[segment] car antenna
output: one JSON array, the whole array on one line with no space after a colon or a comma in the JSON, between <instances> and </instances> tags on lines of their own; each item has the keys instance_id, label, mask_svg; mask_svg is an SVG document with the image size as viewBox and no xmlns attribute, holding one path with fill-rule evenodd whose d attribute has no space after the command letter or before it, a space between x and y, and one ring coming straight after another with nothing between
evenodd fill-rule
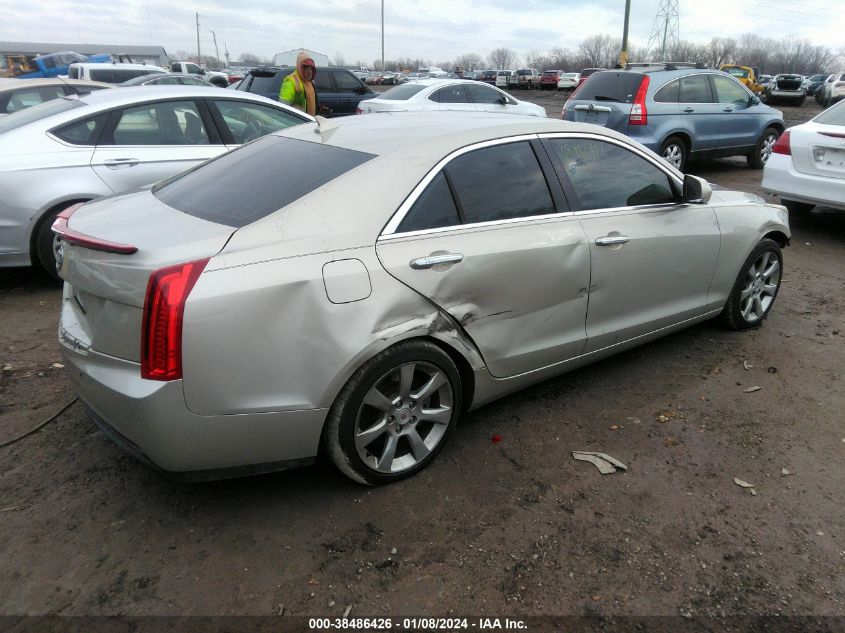
<instances>
[{"instance_id":1,"label":"car antenna","mask_svg":"<svg viewBox=\"0 0 845 633\"><path fill-rule=\"evenodd\" d=\"M314 131L315 133L320 135L323 142L328 141L331 136L339 126L336 122L333 122L322 116L318 115L315 118L317 125Z\"/></svg>"},{"instance_id":2,"label":"car antenna","mask_svg":"<svg viewBox=\"0 0 845 633\"><path fill-rule=\"evenodd\" d=\"M56 75L56 78L60 80L65 85L72 90L73 94L74 94L78 97L82 94L76 87L70 84L61 77L58 75Z\"/></svg>"}]
</instances>

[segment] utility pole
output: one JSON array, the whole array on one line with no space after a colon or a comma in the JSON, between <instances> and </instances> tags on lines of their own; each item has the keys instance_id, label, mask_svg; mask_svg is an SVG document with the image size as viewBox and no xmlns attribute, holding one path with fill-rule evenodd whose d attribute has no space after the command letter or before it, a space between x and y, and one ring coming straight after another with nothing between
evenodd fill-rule
<instances>
[{"instance_id":1,"label":"utility pole","mask_svg":"<svg viewBox=\"0 0 845 633\"><path fill-rule=\"evenodd\" d=\"M217 70L219 70L221 64L220 63L219 51L216 40L216 34L214 30L212 30L213 40L215 48L216 57L218 66Z\"/></svg>"},{"instance_id":2,"label":"utility pole","mask_svg":"<svg viewBox=\"0 0 845 633\"><path fill-rule=\"evenodd\" d=\"M627 65L628 59L628 44L629 22L631 0L626 0L625 5L625 11L623 32L622 47L618 60L619 67L623 68Z\"/></svg>"},{"instance_id":3,"label":"utility pole","mask_svg":"<svg viewBox=\"0 0 845 633\"><path fill-rule=\"evenodd\" d=\"M199 15L200 14L196 13L196 22L197 44L197 65L200 66L201 64L200 41L199 20Z\"/></svg>"},{"instance_id":4,"label":"utility pole","mask_svg":"<svg viewBox=\"0 0 845 633\"><path fill-rule=\"evenodd\" d=\"M384 0L381 0L381 71L385 72L385 65L384 42Z\"/></svg>"},{"instance_id":5,"label":"utility pole","mask_svg":"<svg viewBox=\"0 0 845 633\"><path fill-rule=\"evenodd\" d=\"M230 66L230 56L227 45L224 41L224 49L225 53L224 54L227 61L226 67L229 68Z\"/></svg>"}]
</instances>

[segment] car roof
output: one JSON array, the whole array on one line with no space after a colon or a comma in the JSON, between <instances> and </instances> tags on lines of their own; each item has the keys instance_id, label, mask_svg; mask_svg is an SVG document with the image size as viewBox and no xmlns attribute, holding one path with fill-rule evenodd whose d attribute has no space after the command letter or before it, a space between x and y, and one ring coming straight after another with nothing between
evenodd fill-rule
<instances>
[{"instance_id":1,"label":"car roof","mask_svg":"<svg viewBox=\"0 0 845 633\"><path fill-rule=\"evenodd\" d=\"M91 86L106 87L113 88L114 84L100 82L88 80L70 79L42 78L25 79L13 78L8 78L0 82L0 91L15 89L26 87L35 87L59 85L69 85L77 87Z\"/></svg>"},{"instance_id":2,"label":"car roof","mask_svg":"<svg viewBox=\"0 0 845 633\"><path fill-rule=\"evenodd\" d=\"M556 119L509 114L453 111L438 112L388 112L349 117L328 123L326 134L319 134L315 123L291 127L276 133L278 135L306 140L396 159L418 160L425 155L436 161L449 153L466 145L510 136L529 135L547 132L591 132L631 142L623 135L607 128Z\"/></svg>"},{"instance_id":3,"label":"car roof","mask_svg":"<svg viewBox=\"0 0 845 633\"><path fill-rule=\"evenodd\" d=\"M69 65L73 67L96 68L103 68L107 67L119 69L159 69L166 72L166 70L159 66L146 64L134 63L101 62L75 62Z\"/></svg>"}]
</instances>

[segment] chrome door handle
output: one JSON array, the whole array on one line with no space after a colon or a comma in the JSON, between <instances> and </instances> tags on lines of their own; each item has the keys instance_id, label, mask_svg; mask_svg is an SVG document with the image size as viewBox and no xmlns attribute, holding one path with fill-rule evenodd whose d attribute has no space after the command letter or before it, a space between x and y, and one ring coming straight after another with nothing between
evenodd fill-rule
<instances>
[{"instance_id":1,"label":"chrome door handle","mask_svg":"<svg viewBox=\"0 0 845 633\"><path fill-rule=\"evenodd\" d=\"M606 246L619 245L624 244L630 241L629 237L618 235L620 236L609 236L597 238L595 241L595 244L601 246Z\"/></svg>"},{"instance_id":2,"label":"chrome door handle","mask_svg":"<svg viewBox=\"0 0 845 633\"><path fill-rule=\"evenodd\" d=\"M411 268L416 270L423 269L428 269L440 264L449 264L460 263L464 257L462 254L445 254L441 255L436 255L418 258L413 260L409 264Z\"/></svg>"},{"instance_id":3,"label":"chrome door handle","mask_svg":"<svg viewBox=\"0 0 845 633\"><path fill-rule=\"evenodd\" d=\"M733 108L731 107L726 107L722 109L724 110L722 111L727 112L732 112L733 110Z\"/></svg>"},{"instance_id":4,"label":"chrome door handle","mask_svg":"<svg viewBox=\"0 0 845 633\"><path fill-rule=\"evenodd\" d=\"M118 169L124 167L131 167L135 166L139 164L139 159L133 158L119 158L115 159L110 159L104 160L104 165L111 169Z\"/></svg>"},{"instance_id":5,"label":"chrome door handle","mask_svg":"<svg viewBox=\"0 0 845 633\"><path fill-rule=\"evenodd\" d=\"M686 113L690 113L694 112L694 108L687 107L682 111Z\"/></svg>"}]
</instances>

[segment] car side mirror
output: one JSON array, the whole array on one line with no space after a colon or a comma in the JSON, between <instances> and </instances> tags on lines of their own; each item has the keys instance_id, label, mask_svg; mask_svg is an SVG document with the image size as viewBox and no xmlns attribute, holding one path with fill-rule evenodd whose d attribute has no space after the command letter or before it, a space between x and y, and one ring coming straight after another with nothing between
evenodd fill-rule
<instances>
[{"instance_id":1,"label":"car side mirror","mask_svg":"<svg viewBox=\"0 0 845 633\"><path fill-rule=\"evenodd\" d=\"M503 95L499 97L498 103L502 105L506 105L508 104L508 100L506 96Z\"/></svg>"},{"instance_id":2,"label":"car side mirror","mask_svg":"<svg viewBox=\"0 0 845 633\"><path fill-rule=\"evenodd\" d=\"M750 105L757 105L761 102L760 101L759 97L755 95L752 95L749 100Z\"/></svg>"},{"instance_id":3,"label":"car side mirror","mask_svg":"<svg viewBox=\"0 0 845 633\"><path fill-rule=\"evenodd\" d=\"M354 89L354 93L361 95L365 94L369 91L367 87L363 86L359 86Z\"/></svg>"},{"instance_id":4,"label":"car side mirror","mask_svg":"<svg viewBox=\"0 0 845 633\"><path fill-rule=\"evenodd\" d=\"M710 201L712 190L707 180L688 174L684 176L683 191L683 195L682 199L684 203L704 204Z\"/></svg>"}]
</instances>

